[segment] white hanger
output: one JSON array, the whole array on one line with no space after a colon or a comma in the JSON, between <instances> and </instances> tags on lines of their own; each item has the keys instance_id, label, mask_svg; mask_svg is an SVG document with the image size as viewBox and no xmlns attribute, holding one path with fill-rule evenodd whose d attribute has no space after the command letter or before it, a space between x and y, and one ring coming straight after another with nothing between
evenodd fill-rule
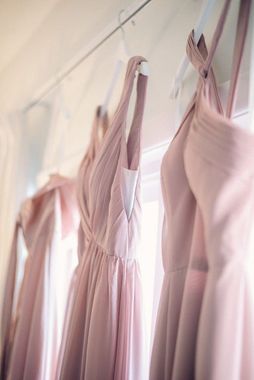
<instances>
[{"instance_id":1,"label":"white hanger","mask_svg":"<svg viewBox=\"0 0 254 380\"><path fill-rule=\"evenodd\" d=\"M102 117L104 116L108 108L108 105L114 89L118 80L122 67L124 63L128 62L130 56L128 47L125 35L125 32L122 25L121 16L125 11L123 9L119 12L118 17L118 21L121 33L121 38L118 49L117 50L117 59L114 70L112 78L107 92L103 103L100 109L100 113Z\"/></svg>"},{"instance_id":2,"label":"white hanger","mask_svg":"<svg viewBox=\"0 0 254 380\"><path fill-rule=\"evenodd\" d=\"M117 51L117 59L111 81L103 103L100 109L101 116L104 116L107 109L108 109L108 105L115 87L119 77L121 71L124 64L127 64L131 56L130 50L126 39L126 35L124 30L121 16L125 11L123 8L118 15L118 21L121 33L121 39ZM149 70L147 62L141 62L138 69L142 75L149 75Z\"/></svg>"},{"instance_id":3,"label":"white hanger","mask_svg":"<svg viewBox=\"0 0 254 380\"><path fill-rule=\"evenodd\" d=\"M130 49L127 42L125 33L121 19L121 14L125 12L125 10L121 10L119 13L118 18L120 28L122 36L121 42L119 48L120 56L123 62L126 63L127 63L131 56ZM149 70L148 63L144 61L139 64L138 70L142 75L147 76L149 75Z\"/></svg>"},{"instance_id":4,"label":"white hanger","mask_svg":"<svg viewBox=\"0 0 254 380\"><path fill-rule=\"evenodd\" d=\"M206 25L210 17L212 11L214 7L217 0L205 0L205 3L202 11L195 27L194 28L194 40L196 44L198 43ZM176 74L173 80L173 83L170 92L170 97L171 99L175 99L183 80L186 71L188 67L189 61L187 56L186 53L180 64Z\"/></svg>"},{"instance_id":5,"label":"white hanger","mask_svg":"<svg viewBox=\"0 0 254 380\"><path fill-rule=\"evenodd\" d=\"M145 76L149 76L149 69L148 62L144 61L142 61L139 65L138 69L139 73L140 73Z\"/></svg>"}]
</instances>

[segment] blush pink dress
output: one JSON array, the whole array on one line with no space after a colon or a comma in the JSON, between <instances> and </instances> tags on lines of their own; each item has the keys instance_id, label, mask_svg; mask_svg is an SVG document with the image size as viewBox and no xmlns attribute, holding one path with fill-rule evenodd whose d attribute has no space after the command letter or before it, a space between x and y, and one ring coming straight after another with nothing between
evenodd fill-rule
<instances>
[{"instance_id":1,"label":"blush pink dress","mask_svg":"<svg viewBox=\"0 0 254 380\"><path fill-rule=\"evenodd\" d=\"M230 119L233 107L237 80L247 30L250 1L241 0L231 80L226 115L223 114L211 65L212 59L221 34L231 0L226 0L214 36L209 54L206 53L203 37L197 47L194 41L192 32L189 37L187 47L188 57L200 74L197 90L187 110L179 130L163 160L161 178L165 209L165 216L163 230L163 259L165 272L157 320L151 361L150 380L241 380L254 380L254 362L252 357L254 350L254 331L253 318L254 314L253 239L254 181L254 135L234 124Z\"/></svg>"},{"instance_id":2,"label":"blush pink dress","mask_svg":"<svg viewBox=\"0 0 254 380\"><path fill-rule=\"evenodd\" d=\"M90 190L89 192L90 175L93 163L99 148L101 141L104 137L105 134L108 127L108 117L106 112L105 115L101 116L101 107L98 105L95 115L92 127L92 131L89 146L80 166L78 177L83 179L78 187L77 192L79 206L82 211L82 216L81 222L79 230L79 242L78 247L79 253L79 257L84 253L86 241L91 234L89 219L89 207L88 202L89 196Z\"/></svg>"},{"instance_id":3,"label":"blush pink dress","mask_svg":"<svg viewBox=\"0 0 254 380\"><path fill-rule=\"evenodd\" d=\"M106 112L102 117L101 112L101 107L98 106L95 113L89 145L86 153L81 163L78 176L83 178L83 181L77 189L77 195L79 206L83 211L83 217L78 229L78 256L80 264L85 248L87 239L86 236L90 236L89 221L89 210L88 206L89 186L89 181L92 165L96 156L100 144L103 139L108 126L108 116ZM60 375L68 333L69 326L73 304L75 297L75 288L77 285L77 281L79 268L79 264L74 271L69 291L65 318L63 331L60 350L58 360L58 365L56 379L58 379Z\"/></svg>"},{"instance_id":4,"label":"blush pink dress","mask_svg":"<svg viewBox=\"0 0 254 380\"><path fill-rule=\"evenodd\" d=\"M73 272L77 263L77 232L79 221L79 214L76 199L75 182L54 174L46 186L38 192L34 197L25 201L21 209L13 243L7 284L6 288L2 322L4 335L4 343L2 352L1 379L16 380L48 380L55 379L58 356L69 288ZM25 244L28 252L22 284L19 294L17 306L15 310L13 300L15 291L16 271L19 259L17 249L17 238L19 229L23 234Z\"/></svg>"},{"instance_id":5,"label":"blush pink dress","mask_svg":"<svg viewBox=\"0 0 254 380\"><path fill-rule=\"evenodd\" d=\"M143 379L143 372L146 365L145 348L145 336L143 319L142 298L139 263L137 256L137 247L140 231L140 174L139 170L140 148L140 132L144 107L147 78L139 73L137 81L137 100L132 124L127 143L125 135L127 111L135 76L139 63L145 59L141 57L133 57L128 64L124 87L118 107L97 154L91 170L87 203L89 219L85 221L87 215L86 208L81 204L81 212L82 224L86 229L85 233L86 237L85 250L82 256L77 281L77 287L66 345L60 379L91 380L134 380ZM134 194L132 207L127 210L125 206L125 178L129 175L137 175L137 181L132 189ZM84 180L81 169L79 182L82 188Z\"/></svg>"}]
</instances>

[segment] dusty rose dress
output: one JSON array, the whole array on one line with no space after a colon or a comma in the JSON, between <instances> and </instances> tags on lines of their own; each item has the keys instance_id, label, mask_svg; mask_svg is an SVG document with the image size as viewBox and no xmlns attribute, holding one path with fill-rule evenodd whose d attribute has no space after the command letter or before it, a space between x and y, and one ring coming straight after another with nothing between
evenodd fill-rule
<instances>
[{"instance_id":1,"label":"dusty rose dress","mask_svg":"<svg viewBox=\"0 0 254 380\"><path fill-rule=\"evenodd\" d=\"M108 116L106 112L102 117L100 113L101 108L98 105L94 118L89 145L86 153L81 163L78 176L83 178L83 181L77 189L77 196L80 208L83 210L83 217L80 223L78 233L78 253L79 263L81 263L81 259L85 249L86 239L87 241L86 235L90 236L89 223L89 211L88 206L89 186L89 182L92 165L96 156L98 149L108 127ZM68 333L72 309L75 296L75 291L77 284L78 273L80 267L78 264L73 274L69 292L65 317L60 350L58 360L58 365L56 378L58 379L60 375Z\"/></svg>"},{"instance_id":2,"label":"dusty rose dress","mask_svg":"<svg viewBox=\"0 0 254 380\"><path fill-rule=\"evenodd\" d=\"M163 160L161 178L165 209L165 217L163 231L163 257L165 272L152 355L150 375L150 380L226 380L254 380L254 362L252 357L254 350L254 329L253 325L254 307L253 246L253 239L254 181L254 136L234 124L230 119L246 32L250 1L242 0L240 9L231 82L226 115L224 117L213 74L210 65L223 28L230 1L226 1L217 27L209 54L207 55L203 38L197 47L191 34L188 40L187 51L189 58L200 74L197 90L187 110L180 128Z\"/></svg>"},{"instance_id":3,"label":"dusty rose dress","mask_svg":"<svg viewBox=\"0 0 254 380\"><path fill-rule=\"evenodd\" d=\"M142 61L143 57L133 57L129 62L121 99L111 125L106 134L92 167L89 185L89 196L87 200L89 219L85 221L87 214L86 209L81 204L81 217L86 227L86 242L80 265L78 282L60 379L91 380L134 380L143 379L145 347L145 339L142 309L142 298L139 265L137 255L137 246L140 230L140 176L139 169L140 147L140 134L146 90L147 77L139 73L137 83L137 100L132 124L127 143L125 139L127 110L138 64ZM81 188L85 179L81 175L79 180ZM129 186L125 186L128 181Z\"/></svg>"},{"instance_id":4,"label":"dusty rose dress","mask_svg":"<svg viewBox=\"0 0 254 380\"><path fill-rule=\"evenodd\" d=\"M78 246L79 254L79 258L83 254L85 250L85 246L86 242L91 234L89 219L89 207L88 202L89 196L90 190L89 192L90 175L93 163L99 148L101 141L104 137L106 131L108 127L108 117L106 112L104 116L100 115L101 106L97 107L92 127L92 131L89 145L86 153L81 163L78 176L82 181L78 187L77 192L79 206L82 211L83 216L81 220L79 231L79 242Z\"/></svg>"},{"instance_id":5,"label":"dusty rose dress","mask_svg":"<svg viewBox=\"0 0 254 380\"><path fill-rule=\"evenodd\" d=\"M2 321L4 336L4 344L2 352L1 379L16 380L47 380L54 379L56 369L66 305L70 282L77 262L77 231L79 219L74 182L58 176L52 176L47 185L32 198L25 201L22 207L16 229L12 248ZM28 252L23 280L18 299L17 306L14 310L13 298L15 290L16 272L19 259L17 251L17 238L19 229L21 229Z\"/></svg>"}]
</instances>

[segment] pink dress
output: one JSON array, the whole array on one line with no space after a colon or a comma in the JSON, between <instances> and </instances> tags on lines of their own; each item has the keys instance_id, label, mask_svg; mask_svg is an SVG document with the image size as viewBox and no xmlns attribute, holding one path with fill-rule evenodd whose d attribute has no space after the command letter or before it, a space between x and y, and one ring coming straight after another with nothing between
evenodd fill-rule
<instances>
[{"instance_id":1,"label":"pink dress","mask_svg":"<svg viewBox=\"0 0 254 380\"><path fill-rule=\"evenodd\" d=\"M253 241L252 237L254 200L253 190L254 166L254 135L234 125L230 119L248 21L250 1L242 0L240 9L231 82L226 117L223 114L211 66L212 59L221 34L230 2L226 0L208 56L204 48L204 40L196 47L192 33L188 40L187 51L189 58L200 74L197 90L185 115L180 128L163 160L162 169L162 185L165 208L165 216L163 234L163 257L165 272L152 355L150 374L150 380L225 380L254 379L254 362L252 357L254 350L254 336L253 317L254 313L253 280L253 271L250 264L253 259Z\"/></svg>"},{"instance_id":2,"label":"pink dress","mask_svg":"<svg viewBox=\"0 0 254 380\"><path fill-rule=\"evenodd\" d=\"M2 352L1 379L16 380L46 380L54 379L56 370L67 299L71 278L77 262L77 231L79 220L75 189L75 183L62 177L56 175L51 177L47 185L32 198L25 201L22 207L16 229L13 243L2 319L4 336L4 344ZM17 249L17 236L20 228L22 232L28 253L22 285L19 294L17 307L15 309L13 301L15 289L16 271L19 260Z\"/></svg>"},{"instance_id":3,"label":"pink dress","mask_svg":"<svg viewBox=\"0 0 254 380\"><path fill-rule=\"evenodd\" d=\"M79 257L84 253L86 241L91 234L89 219L89 207L88 202L89 196L89 192L90 175L93 163L99 148L101 141L104 137L105 134L108 127L108 118L107 113L103 116L100 115L101 108L102 107L98 106L95 114L89 146L80 166L78 177L83 179L77 189L78 193L78 198L79 206L82 211L83 216L81 220L79 231L79 242L78 247L79 253Z\"/></svg>"},{"instance_id":4,"label":"pink dress","mask_svg":"<svg viewBox=\"0 0 254 380\"><path fill-rule=\"evenodd\" d=\"M140 132L144 106L147 78L139 73L137 83L137 100L132 124L127 143L125 136L127 111L136 71L140 62L145 60L141 57L134 57L129 61L122 95L111 125L106 134L92 166L89 184L89 196L86 200L89 214L89 220L85 221L87 214L81 203L81 210L82 226L86 225L86 242L79 269L77 287L60 379L91 380L132 380L143 379L143 373L145 366L145 338L143 318L140 270L137 255L137 247L140 231L140 174L139 170L140 148ZM85 179L80 175L79 181L81 188ZM130 176L129 188L125 186ZM128 197L128 190L133 196ZM132 181L135 175L136 181Z\"/></svg>"},{"instance_id":5,"label":"pink dress","mask_svg":"<svg viewBox=\"0 0 254 380\"><path fill-rule=\"evenodd\" d=\"M81 259L85 249L86 239L87 234L90 235L89 226L89 211L88 207L89 183L90 176L92 165L96 156L100 144L108 127L108 116L106 112L102 117L100 113L101 109L99 105L96 110L94 121L92 127L92 131L88 148L86 153L81 163L79 171L79 176L83 178L83 182L78 188L77 194L79 205L83 210L83 217L78 230L78 250L79 264ZM68 333L69 326L73 304L75 297L75 289L77 285L77 281L79 269L79 265L78 264L73 274L69 292L66 311L63 331L60 350L58 360L58 365L56 379L58 379L60 375Z\"/></svg>"}]
</instances>

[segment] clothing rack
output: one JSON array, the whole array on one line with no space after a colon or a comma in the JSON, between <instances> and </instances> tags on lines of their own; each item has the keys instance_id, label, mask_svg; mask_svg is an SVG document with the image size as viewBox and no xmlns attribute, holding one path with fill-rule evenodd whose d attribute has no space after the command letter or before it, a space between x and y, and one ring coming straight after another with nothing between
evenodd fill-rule
<instances>
[{"instance_id":1,"label":"clothing rack","mask_svg":"<svg viewBox=\"0 0 254 380\"><path fill-rule=\"evenodd\" d=\"M152 0L142 0L133 7L125 10L126 16L123 15L121 23L119 24L118 20L114 21L107 30L103 32L100 36L99 41L98 39L87 48L80 57L73 62L64 70L59 74L58 74L56 79L48 84L35 99L31 101L28 105L24 107L23 111L25 113L35 106L41 103L42 100L44 99L56 88L81 64L99 48L110 38L117 32L129 21L150 3Z\"/></svg>"}]
</instances>

